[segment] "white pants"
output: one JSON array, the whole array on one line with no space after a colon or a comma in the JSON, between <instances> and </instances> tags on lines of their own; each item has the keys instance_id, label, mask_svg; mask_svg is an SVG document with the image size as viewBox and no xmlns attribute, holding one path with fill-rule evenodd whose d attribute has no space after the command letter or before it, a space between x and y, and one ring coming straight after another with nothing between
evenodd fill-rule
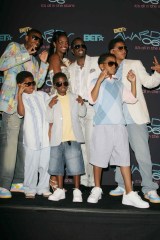
<instances>
[{"instance_id":1,"label":"white pants","mask_svg":"<svg viewBox=\"0 0 160 240\"><path fill-rule=\"evenodd\" d=\"M92 106L87 102L86 101L87 112L86 116L84 118L80 118L82 129L84 136L85 140L85 144L81 144L82 152L84 161L85 169L85 174L81 176L81 184L85 186L94 186L95 184L94 182L93 167L89 162L90 158L90 147L92 135L93 127L93 122L94 110Z\"/></svg>"},{"instance_id":2,"label":"white pants","mask_svg":"<svg viewBox=\"0 0 160 240\"><path fill-rule=\"evenodd\" d=\"M36 193L40 195L48 191L49 191L49 180L50 176L48 173L48 169L50 157L50 147L39 150L33 150L26 147L25 148L25 166L24 181L25 193L32 193L36 194Z\"/></svg>"}]
</instances>

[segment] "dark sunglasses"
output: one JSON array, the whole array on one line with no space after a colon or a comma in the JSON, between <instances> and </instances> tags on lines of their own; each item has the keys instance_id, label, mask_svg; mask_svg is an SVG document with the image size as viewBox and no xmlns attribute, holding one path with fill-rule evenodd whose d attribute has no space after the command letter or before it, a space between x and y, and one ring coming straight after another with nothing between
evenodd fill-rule
<instances>
[{"instance_id":1,"label":"dark sunglasses","mask_svg":"<svg viewBox=\"0 0 160 240\"><path fill-rule=\"evenodd\" d=\"M62 85L66 87L70 84L66 81L64 82L56 82L54 85L57 87L61 87Z\"/></svg>"},{"instance_id":2,"label":"dark sunglasses","mask_svg":"<svg viewBox=\"0 0 160 240\"><path fill-rule=\"evenodd\" d=\"M35 87L36 83L35 81L31 81L32 82L23 83L28 87L32 85L33 87L34 85Z\"/></svg>"},{"instance_id":3,"label":"dark sunglasses","mask_svg":"<svg viewBox=\"0 0 160 240\"><path fill-rule=\"evenodd\" d=\"M117 62L111 61L110 61L106 63L104 61L104 64L106 64L110 67L112 67L114 64L116 68L117 66L118 68L118 66Z\"/></svg>"},{"instance_id":4,"label":"dark sunglasses","mask_svg":"<svg viewBox=\"0 0 160 240\"><path fill-rule=\"evenodd\" d=\"M32 39L40 42L41 44L43 42L43 38L41 38L35 35L32 35Z\"/></svg>"},{"instance_id":5,"label":"dark sunglasses","mask_svg":"<svg viewBox=\"0 0 160 240\"><path fill-rule=\"evenodd\" d=\"M116 47L119 51L126 50L127 52L127 49L128 51L127 46L118 46L120 47Z\"/></svg>"},{"instance_id":6,"label":"dark sunglasses","mask_svg":"<svg viewBox=\"0 0 160 240\"><path fill-rule=\"evenodd\" d=\"M78 45L74 45L73 48L76 49L80 49L81 48L86 49L86 45L84 44L76 44Z\"/></svg>"}]
</instances>

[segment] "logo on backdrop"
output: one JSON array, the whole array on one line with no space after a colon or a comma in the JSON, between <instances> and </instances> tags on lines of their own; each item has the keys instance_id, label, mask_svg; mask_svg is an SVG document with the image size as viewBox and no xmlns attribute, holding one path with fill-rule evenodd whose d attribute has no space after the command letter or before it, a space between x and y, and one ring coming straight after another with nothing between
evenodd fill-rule
<instances>
[{"instance_id":1,"label":"logo on backdrop","mask_svg":"<svg viewBox=\"0 0 160 240\"><path fill-rule=\"evenodd\" d=\"M154 181L158 183L160 182L160 164L154 163L152 163L152 176ZM140 173L139 168L135 165L134 164L131 166L131 170L133 177L135 173L135 176L137 173ZM141 180L135 180L135 183L141 183Z\"/></svg>"},{"instance_id":2,"label":"logo on backdrop","mask_svg":"<svg viewBox=\"0 0 160 240\"><path fill-rule=\"evenodd\" d=\"M56 29L48 29L50 30L46 30L43 34L43 39L47 41L49 43L50 43L54 32L59 31L65 31L61 29L57 30L58 29L54 30ZM69 38L73 35L75 34L73 33L69 33L68 35L68 39Z\"/></svg>"},{"instance_id":3,"label":"logo on backdrop","mask_svg":"<svg viewBox=\"0 0 160 240\"><path fill-rule=\"evenodd\" d=\"M144 45L142 46L135 46L135 50L160 50L160 33L159 31L149 30L148 29L138 32L134 32L128 33L123 31L116 34L114 38L121 37L125 42L125 40L129 40L133 42L134 41L138 41L142 43ZM115 29L113 29L113 30L115 34Z\"/></svg>"},{"instance_id":4,"label":"logo on backdrop","mask_svg":"<svg viewBox=\"0 0 160 240\"><path fill-rule=\"evenodd\" d=\"M139 0L139 4L134 4L134 7L137 8L143 8L141 9L145 8L149 8L154 9L160 8L160 0Z\"/></svg>"},{"instance_id":5,"label":"logo on backdrop","mask_svg":"<svg viewBox=\"0 0 160 240\"><path fill-rule=\"evenodd\" d=\"M150 138L160 138L160 119L158 118L151 118L151 123L146 127L148 127L148 131Z\"/></svg>"},{"instance_id":6,"label":"logo on backdrop","mask_svg":"<svg viewBox=\"0 0 160 240\"><path fill-rule=\"evenodd\" d=\"M104 37L100 34L85 34L84 33L83 38L86 43L87 41L96 42L103 41Z\"/></svg>"},{"instance_id":7,"label":"logo on backdrop","mask_svg":"<svg viewBox=\"0 0 160 240\"><path fill-rule=\"evenodd\" d=\"M0 34L0 42L9 41L13 40L12 39L12 36L9 34Z\"/></svg>"},{"instance_id":8,"label":"logo on backdrop","mask_svg":"<svg viewBox=\"0 0 160 240\"><path fill-rule=\"evenodd\" d=\"M46 3L42 3L39 5L43 8L75 8L75 4L71 3L68 3L68 0L46 0Z\"/></svg>"},{"instance_id":9,"label":"logo on backdrop","mask_svg":"<svg viewBox=\"0 0 160 240\"><path fill-rule=\"evenodd\" d=\"M48 43L50 44L52 37L54 32L59 31L65 31L61 29L56 30L58 29L54 30L56 29L50 29L45 31L44 32L42 35L43 39ZM30 27L26 27L24 28L20 28L19 31L21 34L19 38L20 38L24 37L29 29L31 29ZM69 33L68 35L68 39L69 38L75 34L73 33ZM49 48L49 44L48 46L42 46L42 48Z\"/></svg>"}]
</instances>

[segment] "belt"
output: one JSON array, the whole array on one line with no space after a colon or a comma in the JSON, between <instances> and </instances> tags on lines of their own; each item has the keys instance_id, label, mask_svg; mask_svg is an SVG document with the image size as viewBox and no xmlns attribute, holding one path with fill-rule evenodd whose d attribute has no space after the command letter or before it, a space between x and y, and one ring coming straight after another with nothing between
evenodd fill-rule
<instances>
[{"instance_id":1,"label":"belt","mask_svg":"<svg viewBox=\"0 0 160 240\"><path fill-rule=\"evenodd\" d=\"M88 102L90 106L94 106L91 104L90 104L88 100L84 99L83 100L84 102Z\"/></svg>"}]
</instances>

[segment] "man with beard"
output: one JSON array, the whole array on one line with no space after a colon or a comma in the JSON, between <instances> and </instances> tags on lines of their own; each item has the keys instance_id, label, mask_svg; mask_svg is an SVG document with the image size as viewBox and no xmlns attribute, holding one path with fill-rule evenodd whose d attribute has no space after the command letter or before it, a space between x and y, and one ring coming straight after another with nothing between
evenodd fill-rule
<instances>
[{"instance_id":1,"label":"man with beard","mask_svg":"<svg viewBox=\"0 0 160 240\"><path fill-rule=\"evenodd\" d=\"M69 82L71 87L70 88L73 93L78 95L82 98L85 103L87 107L87 113L86 115L81 121L82 128L85 140L85 144L81 144L84 161L85 167L85 174L81 176L81 184L87 187L91 187L95 185L94 180L93 172L93 168L91 164L89 162L91 135L92 135L93 121L94 112L93 107L88 101L88 94L91 80L92 80L91 76L95 74L96 77L100 72L100 70L98 64L98 57L91 57L86 54L87 52L87 48L82 38L78 37L71 42L71 50L75 58L75 62L74 62L69 66L68 70L70 74Z\"/></svg>"}]
</instances>

